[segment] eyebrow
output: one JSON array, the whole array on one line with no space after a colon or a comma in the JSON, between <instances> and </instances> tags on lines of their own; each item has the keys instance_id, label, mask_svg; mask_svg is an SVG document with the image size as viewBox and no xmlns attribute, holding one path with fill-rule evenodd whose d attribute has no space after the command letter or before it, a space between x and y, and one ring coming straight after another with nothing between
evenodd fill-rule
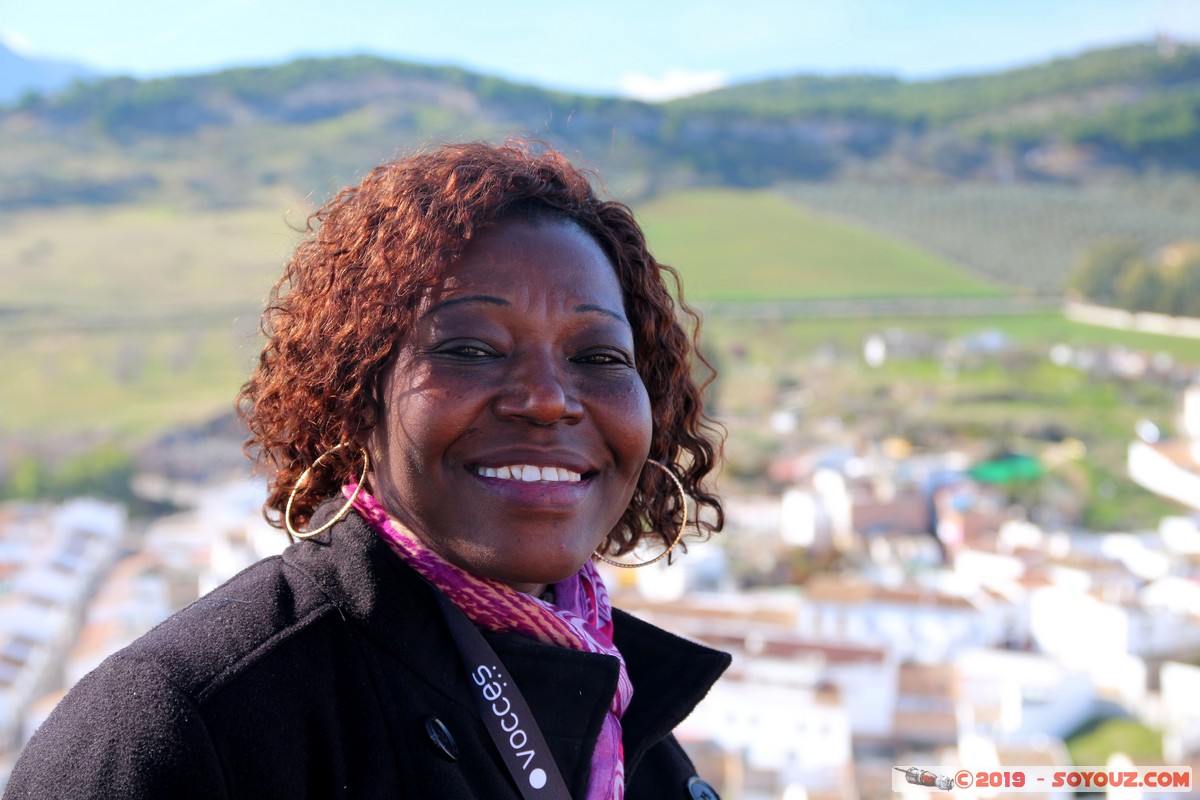
<instances>
[{"instance_id":1,"label":"eyebrow","mask_svg":"<svg viewBox=\"0 0 1200 800\"><path fill-rule=\"evenodd\" d=\"M421 315L421 319L441 310L458 305L476 303L480 303L498 306L511 306L510 302L502 298L489 295L468 295L461 297L451 298L438 303L433 306ZM580 304L573 309L577 313L598 313L609 317L627 326L632 327L624 315L601 306L593 304Z\"/></svg>"},{"instance_id":2,"label":"eyebrow","mask_svg":"<svg viewBox=\"0 0 1200 800\"><path fill-rule=\"evenodd\" d=\"M499 306L507 306L511 305L508 301L500 297L485 295L468 295L463 297L451 298L443 301L436 304L423 313L419 319L422 319L440 310L457 305L473 303L481 303Z\"/></svg>"},{"instance_id":3,"label":"eyebrow","mask_svg":"<svg viewBox=\"0 0 1200 800\"><path fill-rule=\"evenodd\" d=\"M583 304L576 306L574 310L578 313L594 312L608 316L627 326L632 327L626 317L622 314L594 304Z\"/></svg>"}]
</instances>

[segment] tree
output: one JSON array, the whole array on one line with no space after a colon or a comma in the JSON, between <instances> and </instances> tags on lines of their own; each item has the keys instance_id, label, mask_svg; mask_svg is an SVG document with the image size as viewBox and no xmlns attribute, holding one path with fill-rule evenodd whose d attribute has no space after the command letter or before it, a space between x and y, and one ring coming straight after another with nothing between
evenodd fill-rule
<instances>
[{"instance_id":1,"label":"tree","mask_svg":"<svg viewBox=\"0 0 1200 800\"><path fill-rule=\"evenodd\" d=\"M1133 241L1121 239L1102 241L1085 253L1068 281L1068 287L1087 300L1103 305L1125 305L1118 300L1118 284L1130 264L1142 257L1142 249Z\"/></svg>"},{"instance_id":2,"label":"tree","mask_svg":"<svg viewBox=\"0 0 1200 800\"><path fill-rule=\"evenodd\" d=\"M1137 259L1128 263L1118 277L1116 290L1118 306L1132 311L1153 312L1161 312L1165 310L1163 306L1170 301L1166 285L1161 271L1157 266L1142 259Z\"/></svg>"}]
</instances>

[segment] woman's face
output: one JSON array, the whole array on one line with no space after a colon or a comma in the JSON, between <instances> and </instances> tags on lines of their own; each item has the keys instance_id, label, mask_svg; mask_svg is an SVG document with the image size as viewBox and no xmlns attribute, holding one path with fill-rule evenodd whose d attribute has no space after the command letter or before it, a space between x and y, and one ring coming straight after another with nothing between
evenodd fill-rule
<instances>
[{"instance_id":1,"label":"woman's face","mask_svg":"<svg viewBox=\"0 0 1200 800\"><path fill-rule=\"evenodd\" d=\"M615 270L596 242L573 222L550 220L505 222L480 232L419 308L415 325L400 342L382 385L384 416L374 435L375 462L372 485L381 503L443 557L470 571L533 593L576 572L617 522L630 501L649 451L652 428L650 401L636 369L633 337Z\"/></svg>"}]
</instances>

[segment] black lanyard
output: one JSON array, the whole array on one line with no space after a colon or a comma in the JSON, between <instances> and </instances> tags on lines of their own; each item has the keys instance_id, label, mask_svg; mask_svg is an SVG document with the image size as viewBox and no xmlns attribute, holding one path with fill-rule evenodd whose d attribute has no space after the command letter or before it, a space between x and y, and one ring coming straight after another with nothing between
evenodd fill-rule
<instances>
[{"instance_id":1,"label":"black lanyard","mask_svg":"<svg viewBox=\"0 0 1200 800\"><path fill-rule=\"evenodd\" d=\"M445 620L458 648L466 669L467 683L479 714L524 800L571 800L570 795L540 730L522 694L493 649L461 609L447 598L437 587L433 587Z\"/></svg>"}]
</instances>

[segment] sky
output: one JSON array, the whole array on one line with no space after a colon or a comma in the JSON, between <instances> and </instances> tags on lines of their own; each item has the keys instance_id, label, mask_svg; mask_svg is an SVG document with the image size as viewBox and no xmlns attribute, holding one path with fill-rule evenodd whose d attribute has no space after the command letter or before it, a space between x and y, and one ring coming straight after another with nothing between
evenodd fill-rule
<instances>
[{"instance_id":1,"label":"sky","mask_svg":"<svg viewBox=\"0 0 1200 800\"><path fill-rule=\"evenodd\" d=\"M916 79L995 70L1034 63L1096 47L1150 39L1164 33L1184 41L1200 41L1200 0L723 0L588 0L525 0L519 4L489 0L324 0L209 0L185 3L168 0L120 0L116 4L85 0L0 0L0 36L6 45L26 55L80 62L98 71L145 77L212 71L223 67L272 64L298 57L366 53L425 63L454 65L550 88L660 99L743 81L801 73L836 74L871 72Z\"/></svg>"}]
</instances>

